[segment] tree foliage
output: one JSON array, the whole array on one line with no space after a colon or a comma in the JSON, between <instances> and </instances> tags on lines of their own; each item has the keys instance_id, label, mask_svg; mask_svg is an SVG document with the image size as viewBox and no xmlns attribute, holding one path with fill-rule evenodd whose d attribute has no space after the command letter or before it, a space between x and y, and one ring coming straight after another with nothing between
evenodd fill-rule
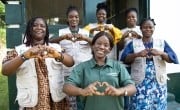
<instances>
[{"instance_id":1,"label":"tree foliage","mask_svg":"<svg viewBox=\"0 0 180 110\"><path fill-rule=\"evenodd\" d=\"M6 30L5 32L5 8L4 4L0 1L0 47L5 44L6 40L5 39Z\"/></svg>"},{"instance_id":2,"label":"tree foliage","mask_svg":"<svg viewBox=\"0 0 180 110\"><path fill-rule=\"evenodd\" d=\"M5 10L4 5L0 0L0 13L5 13Z\"/></svg>"},{"instance_id":3,"label":"tree foliage","mask_svg":"<svg viewBox=\"0 0 180 110\"><path fill-rule=\"evenodd\" d=\"M5 8L4 4L0 1L0 28L6 27L5 26Z\"/></svg>"}]
</instances>

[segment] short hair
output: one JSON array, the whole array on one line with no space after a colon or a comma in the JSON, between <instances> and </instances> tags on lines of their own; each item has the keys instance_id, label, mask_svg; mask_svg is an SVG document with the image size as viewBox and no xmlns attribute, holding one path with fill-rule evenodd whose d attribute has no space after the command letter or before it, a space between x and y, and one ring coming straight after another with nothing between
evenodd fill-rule
<instances>
[{"instance_id":1,"label":"short hair","mask_svg":"<svg viewBox=\"0 0 180 110\"><path fill-rule=\"evenodd\" d=\"M97 39L103 36L106 36L108 38L110 45L111 50L112 49L114 45L113 38L109 33L104 31L101 31L95 35L92 40L92 45L94 45Z\"/></svg>"},{"instance_id":2,"label":"short hair","mask_svg":"<svg viewBox=\"0 0 180 110\"><path fill-rule=\"evenodd\" d=\"M98 3L96 7L97 9L96 8L96 12L97 14L99 10L103 9L107 12L108 12L108 8L106 3L104 2L100 3Z\"/></svg>"},{"instance_id":3,"label":"short hair","mask_svg":"<svg viewBox=\"0 0 180 110\"><path fill-rule=\"evenodd\" d=\"M134 13L138 14L138 12L136 8L129 8L125 11L125 15L127 18L128 13L132 12L136 12Z\"/></svg>"},{"instance_id":4,"label":"short hair","mask_svg":"<svg viewBox=\"0 0 180 110\"><path fill-rule=\"evenodd\" d=\"M155 21L153 21L155 20L150 17L147 18L143 18L140 23L140 29L142 29L142 25L147 21L152 21L153 24L156 25Z\"/></svg>"},{"instance_id":5,"label":"short hair","mask_svg":"<svg viewBox=\"0 0 180 110\"><path fill-rule=\"evenodd\" d=\"M70 6L67 8L66 15L67 17L68 15L71 11L77 11L79 14L79 11L77 7L75 6Z\"/></svg>"}]
</instances>

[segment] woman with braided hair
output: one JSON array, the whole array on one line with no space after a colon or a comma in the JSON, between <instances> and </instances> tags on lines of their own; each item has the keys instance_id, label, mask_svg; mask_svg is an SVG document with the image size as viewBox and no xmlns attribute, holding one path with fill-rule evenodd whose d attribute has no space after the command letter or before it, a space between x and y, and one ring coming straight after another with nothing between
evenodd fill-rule
<instances>
[{"instance_id":1,"label":"woman with braided hair","mask_svg":"<svg viewBox=\"0 0 180 110\"><path fill-rule=\"evenodd\" d=\"M23 44L16 46L13 50L8 52L6 57L4 58L2 66L2 74L8 76L16 73L17 96L17 100L19 105L19 109L32 110L69 110L69 104L65 97L67 96L62 92L62 88L61 88L64 83L64 79L63 74L61 69L63 65L70 67L73 66L74 62L73 58L69 55L61 52L61 47L57 44L49 43L49 32L48 27L46 23L42 17L36 17L29 20L25 33L24 37Z\"/></svg>"}]
</instances>

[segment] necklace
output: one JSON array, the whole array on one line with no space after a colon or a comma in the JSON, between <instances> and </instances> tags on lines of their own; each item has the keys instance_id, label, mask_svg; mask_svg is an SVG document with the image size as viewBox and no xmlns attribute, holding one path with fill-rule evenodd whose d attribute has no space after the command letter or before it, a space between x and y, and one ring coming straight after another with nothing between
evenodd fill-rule
<instances>
[{"instance_id":1,"label":"necklace","mask_svg":"<svg viewBox=\"0 0 180 110\"><path fill-rule=\"evenodd\" d=\"M71 33L74 34L79 32L79 28L78 27L76 28L70 28Z\"/></svg>"}]
</instances>

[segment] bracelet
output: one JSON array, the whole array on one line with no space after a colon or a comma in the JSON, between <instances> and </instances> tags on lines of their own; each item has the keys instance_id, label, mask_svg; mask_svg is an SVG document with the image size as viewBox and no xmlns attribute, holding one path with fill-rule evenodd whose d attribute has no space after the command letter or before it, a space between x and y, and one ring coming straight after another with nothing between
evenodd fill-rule
<instances>
[{"instance_id":1,"label":"bracelet","mask_svg":"<svg viewBox=\"0 0 180 110\"><path fill-rule=\"evenodd\" d=\"M63 54L59 52L60 54L60 58L56 58L54 59L58 62L62 62L64 59L64 55Z\"/></svg>"},{"instance_id":2,"label":"bracelet","mask_svg":"<svg viewBox=\"0 0 180 110\"><path fill-rule=\"evenodd\" d=\"M29 59L27 58L26 58L24 54L21 54L20 56L23 61L25 61Z\"/></svg>"}]
</instances>

